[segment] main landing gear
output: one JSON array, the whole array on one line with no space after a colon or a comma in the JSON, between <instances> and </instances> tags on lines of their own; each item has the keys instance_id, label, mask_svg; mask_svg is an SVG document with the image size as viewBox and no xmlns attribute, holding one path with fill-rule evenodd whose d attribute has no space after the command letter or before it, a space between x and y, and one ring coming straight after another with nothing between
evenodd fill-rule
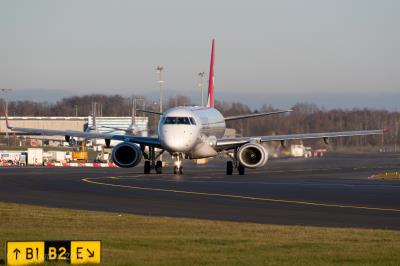
<instances>
[{"instance_id":1,"label":"main landing gear","mask_svg":"<svg viewBox=\"0 0 400 266\"><path fill-rule=\"evenodd\" d=\"M157 175L158 174L162 174L162 170L163 164L162 166L162 161L158 160L157 160L161 155L164 151L163 149L157 156L156 156L154 147L149 147L149 154L144 153L144 158L145 156L146 160L144 164L144 174L150 174L151 170L154 169Z\"/></svg>"},{"instance_id":2,"label":"main landing gear","mask_svg":"<svg viewBox=\"0 0 400 266\"><path fill-rule=\"evenodd\" d=\"M232 175L233 173L233 169L236 168L238 172L239 175L244 175L245 173L245 167L241 164L240 163L236 166L234 166L235 163L231 161L229 161L227 162L226 171L226 175Z\"/></svg>"},{"instance_id":3,"label":"main landing gear","mask_svg":"<svg viewBox=\"0 0 400 266\"><path fill-rule=\"evenodd\" d=\"M240 175L244 175L245 173L245 167L241 164L237 158L237 149L235 149L234 152L233 157L233 161L228 161L226 167L226 175L231 175L233 174L233 170L235 167L238 171L239 176Z\"/></svg>"}]
</instances>

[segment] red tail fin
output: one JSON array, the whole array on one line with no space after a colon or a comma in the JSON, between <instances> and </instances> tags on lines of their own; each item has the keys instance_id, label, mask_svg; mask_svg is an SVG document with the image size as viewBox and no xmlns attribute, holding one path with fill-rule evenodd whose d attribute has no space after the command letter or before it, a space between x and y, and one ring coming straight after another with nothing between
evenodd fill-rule
<instances>
[{"instance_id":1,"label":"red tail fin","mask_svg":"<svg viewBox=\"0 0 400 266\"><path fill-rule=\"evenodd\" d=\"M214 42L215 40L213 38L212 43L211 59L210 66L209 79L208 94L208 98L207 107L214 107Z\"/></svg>"},{"instance_id":2,"label":"red tail fin","mask_svg":"<svg viewBox=\"0 0 400 266\"><path fill-rule=\"evenodd\" d=\"M7 110L7 106L4 111L4 113L6 125L8 129L12 129L12 128L9 123Z\"/></svg>"}]
</instances>

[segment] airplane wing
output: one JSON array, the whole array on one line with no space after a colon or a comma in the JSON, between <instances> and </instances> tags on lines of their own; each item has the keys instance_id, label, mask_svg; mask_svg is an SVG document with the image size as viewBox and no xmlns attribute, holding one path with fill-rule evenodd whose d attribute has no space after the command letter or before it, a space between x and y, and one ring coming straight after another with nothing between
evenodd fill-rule
<instances>
[{"instance_id":1,"label":"airplane wing","mask_svg":"<svg viewBox=\"0 0 400 266\"><path fill-rule=\"evenodd\" d=\"M277 110L279 111L266 112L249 114L232 116L225 117L225 121L229 121L241 119L257 117L284 113L291 112L294 110ZM150 113L159 115L163 115L163 113L155 111L144 110L140 109L136 109L137 111L141 111L146 113Z\"/></svg>"},{"instance_id":2,"label":"airplane wing","mask_svg":"<svg viewBox=\"0 0 400 266\"><path fill-rule=\"evenodd\" d=\"M267 112L257 113L242 115L233 116L229 116L225 117L225 121L228 121L241 119L257 117L262 116L266 116L271 115L285 113L294 111L292 110L278 110L280 111Z\"/></svg>"},{"instance_id":3,"label":"airplane wing","mask_svg":"<svg viewBox=\"0 0 400 266\"><path fill-rule=\"evenodd\" d=\"M218 139L216 144L216 148L225 149L234 148L253 141L258 142L265 142L280 141L282 142L292 140L315 139L323 139L326 143L329 138L341 137L360 136L375 135L379 135L383 134L386 130L363 130L361 131L350 131L332 132L310 133L295 134L281 135L259 136L252 137L230 138L226 138Z\"/></svg>"},{"instance_id":4,"label":"airplane wing","mask_svg":"<svg viewBox=\"0 0 400 266\"><path fill-rule=\"evenodd\" d=\"M122 128L107 126L101 126L101 128L111 129L110 132L111 130L118 131L123 131L127 133L131 132L132 131L126 128ZM138 134L144 132L151 131L148 129L144 129L146 130L135 130L136 134Z\"/></svg>"},{"instance_id":5,"label":"airplane wing","mask_svg":"<svg viewBox=\"0 0 400 266\"><path fill-rule=\"evenodd\" d=\"M113 127L109 126L101 126L101 128L111 129L117 131L126 131L124 132L130 131L126 128Z\"/></svg>"},{"instance_id":6,"label":"airplane wing","mask_svg":"<svg viewBox=\"0 0 400 266\"><path fill-rule=\"evenodd\" d=\"M140 109L136 109L136 111L140 111L146 113L156 114L159 115L163 115L163 113L161 112L146 110Z\"/></svg>"},{"instance_id":7,"label":"airplane wing","mask_svg":"<svg viewBox=\"0 0 400 266\"><path fill-rule=\"evenodd\" d=\"M159 148L161 148L160 140L158 138L148 137L130 136L132 135L118 134L101 133L93 132L88 132L69 130L51 130L45 129L29 128L13 127L9 125L8 117L6 115L5 117L7 128L14 131L37 135L55 136L56 135L68 137L75 137L87 139L100 139L115 140L126 141L138 144Z\"/></svg>"}]
</instances>

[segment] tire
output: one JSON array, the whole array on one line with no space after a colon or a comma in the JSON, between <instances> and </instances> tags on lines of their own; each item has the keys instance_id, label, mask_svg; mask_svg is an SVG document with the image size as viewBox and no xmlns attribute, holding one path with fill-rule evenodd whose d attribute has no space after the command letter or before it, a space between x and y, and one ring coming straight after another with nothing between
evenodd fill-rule
<instances>
[{"instance_id":1,"label":"tire","mask_svg":"<svg viewBox=\"0 0 400 266\"><path fill-rule=\"evenodd\" d=\"M239 176L240 175L244 175L245 173L245 167L244 166L240 164L238 167Z\"/></svg>"},{"instance_id":2,"label":"tire","mask_svg":"<svg viewBox=\"0 0 400 266\"><path fill-rule=\"evenodd\" d=\"M155 169L157 174L162 174L162 161L157 161L156 164Z\"/></svg>"},{"instance_id":3,"label":"tire","mask_svg":"<svg viewBox=\"0 0 400 266\"><path fill-rule=\"evenodd\" d=\"M174 169L174 174L180 175L184 174L183 173L182 167L178 168L175 166Z\"/></svg>"},{"instance_id":4,"label":"tire","mask_svg":"<svg viewBox=\"0 0 400 266\"><path fill-rule=\"evenodd\" d=\"M232 161L228 161L227 164L226 171L226 175L232 175L233 173L233 163Z\"/></svg>"},{"instance_id":5,"label":"tire","mask_svg":"<svg viewBox=\"0 0 400 266\"><path fill-rule=\"evenodd\" d=\"M150 162L151 161L145 161L144 166L144 174L150 174L151 167Z\"/></svg>"}]
</instances>

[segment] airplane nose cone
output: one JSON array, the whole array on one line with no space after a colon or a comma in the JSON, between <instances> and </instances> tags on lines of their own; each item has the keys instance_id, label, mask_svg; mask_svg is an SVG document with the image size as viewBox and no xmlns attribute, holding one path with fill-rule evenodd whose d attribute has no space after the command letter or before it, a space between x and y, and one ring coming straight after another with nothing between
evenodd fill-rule
<instances>
[{"instance_id":1,"label":"airplane nose cone","mask_svg":"<svg viewBox=\"0 0 400 266\"><path fill-rule=\"evenodd\" d=\"M177 126L164 126L161 132L161 143L167 150L175 152L185 152L190 151L193 147L195 143L196 139L192 131L188 128L181 128L178 130Z\"/></svg>"}]
</instances>

